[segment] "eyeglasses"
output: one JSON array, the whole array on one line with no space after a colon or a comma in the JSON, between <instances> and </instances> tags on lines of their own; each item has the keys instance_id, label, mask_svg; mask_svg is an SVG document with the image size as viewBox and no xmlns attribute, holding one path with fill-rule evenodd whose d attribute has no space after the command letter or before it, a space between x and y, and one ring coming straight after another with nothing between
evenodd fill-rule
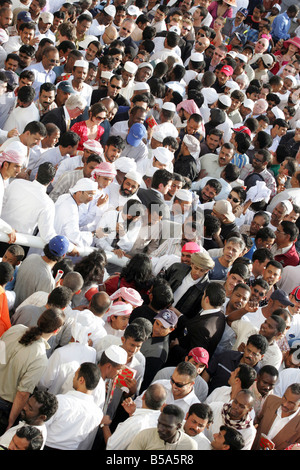
<instances>
[{"instance_id":1,"label":"eyeglasses","mask_svg":"<svg viewBox=\"0 0 300 470\"><path fill-rule=\"evenodd\" d=\"M256 161L261 163L264 162L255 156L253 156L253 160L257 160Z\"/></svg>"},{"instance_id":2,"label":"eyeglasses","mask_svg":"<svg viewBox=\"0 0 300 470\"><path fill-rule=\"evenodd\" d=\"M253 289L254 293L258 294L260 297L264 297L265 295L265 293L261 292L256 288L254 287Z\"/></svg>"},{"instance_id":3,"label":"eyeglasses","mask_svg":"<svg viewBox=\"0 0 300 470\"><path fill-rule=\"evenodd\" d=\"M139 61L141 64L144 60L144 58L136 57L135 60Z\"/></svg>"},{"instance_id":4,"label":"eyeglasses","mask_svg":"<svg viewBox=\"0 0 300 470\"><path fill-rule=\"evenodd\" d=\"M171 375L170 379L171 383L175 385L178 388L182 388L187 385L191 383L193 382L184 383L186 384L181 384L177 382L174 381Z\"/></svg>"},{"instance_id":5,"label":"eyeglasses","mask_svg":"<svg viewBox=\"0 0 300 470\"><path fill-rule=\"evenodd\" d=\"M106 117L100 116L95 116L95 119L99 120L100 122L100 120L103 121L107 118Z\"/></svg>"},{"instance_id":6,"label":"eyeglasses","mask_svg":"<svg viewBox=\"0 0 300 470\"><path fill-rule=\"evenodd\" d=\"M191 31L192 30L188 27L183 26L182 29L187 31Z\"/></svg>"},{"instance_id":7,"label":"eyeglasses","mask_svg":"<svg viewBox=\"0 0 300 470\"><path fill-rule=\"evenodd\" d=\"M233 200L234 203L240 203L240 200L234 197L230 194L228 195L228 199Z\"/></svg>"},{"instance_id":8,"label":"eyeglasses","mask_svg":"<svg viewBox=\"0 0 300 470\"><path fill-rule=\"evenodd\" d=\"M123 27L122 26L122 30L126 32L131 33L131 31Z\"/></svg>"}]
</instances>

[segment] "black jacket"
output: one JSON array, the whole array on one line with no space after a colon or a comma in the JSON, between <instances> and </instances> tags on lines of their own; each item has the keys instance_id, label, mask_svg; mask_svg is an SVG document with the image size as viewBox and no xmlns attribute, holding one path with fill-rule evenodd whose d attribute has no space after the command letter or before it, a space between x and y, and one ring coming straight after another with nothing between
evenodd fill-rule
<instances>
[{"instance_id":1,"label":"black jacket","mask_svg":"<svg viewBox=\"0 0 300 470\"><path fill-rule=\"evenodd\" d=\"M175 306L178 310L188 318L193 318L201 309L201 301L205 288L209 281L207 273L203 278L200 279L198 283L190 287L184 295L179 300ZM164 277L170 285L173 292L180 286L184 278L191 271L191 267L189 265L182 263L173 263L165 272Z\"/></svg>"}]
</instances>

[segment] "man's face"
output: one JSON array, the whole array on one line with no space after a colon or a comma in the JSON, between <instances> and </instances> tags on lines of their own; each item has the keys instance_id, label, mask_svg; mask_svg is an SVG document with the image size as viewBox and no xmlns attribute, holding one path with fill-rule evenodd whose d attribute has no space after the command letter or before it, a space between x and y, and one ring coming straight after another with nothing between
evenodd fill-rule
<instances>
[{"instance_id":1,"label":"man's face","mask_svg":"<svg viewBox=\"0 0 300 470\"><path fill-rule=\"evenodd\" d=\"M233 157L233 149L228 149L223 146L220 150L219 157L218 162L219 160L219 165L223 167L224 166L225 166L229 163L230 163Z\"/></svg>"},{"instance_id":2,"label":"man's face","mask_svg":"<svg viewBox=\"0 0 300 470\"><path fill-rule=\"evenodd\" d=\"M265 372L262 373L257 376L256 385L259 392L263 397L265 396L273 390L278 377L277 376L273 376Z\"/></svg>"},{"instance_id":3,"label":"man's face","mask_svg":"<svg viewBox=\"0 0 300 470\"><path fill-rule=\"evenodd\" d=\"M87 204L92 201L95 195L96 195L96 191L81 191L80 203L81 202L83 204Z\"/></svg>"},{"instance_id":4,"label":"man's face","mask_svg":"<svg viewBox=\"0 0 300 470\"><path fill-rule=\"evenodd\" d=\"M256 44L255 45L255 53L262 53L266 51L268 46L266 45L265 41L261 40L258 40Z\"/></svg>"},{"instance_id":5,"label":"man's face","mask_svg":"<svg viewBox=\"0 0 300 470\"><path fill-rule=\"evenodd\" d=\"M152 333L152 337L165 337L169 335L173 330L173 328L169 327L165 327L159 319L155 319L153 325Z\"/></svg>"},{"instance_id":6,"label":"man's face","mask_svg":"<svg viewBox=\"0 0 300 470\"><path fill-rule=\"evenodd\" d=\"M126 38L130 36L133 30L133 28L128 21L123 21L120 28L119 32L119 36L123 38Z\"/></svg>"},{"instance_id":7,"label":"man's face","mask_svg":"<svg viewBox=\"0 0 300 470\"><path fill-rule=\"evenodd\" d=\"M250 227L250 235L256 235L258 231L259 230L264 227L265 223L265 219L262 216L258 215L256 216L255 216L251 222Z\"/></svg>"},{"instance_id":8,"label":"man's face","mask_svg":"<svg viewBox=\"0 0 300 470\"><path fill-rule=\"evenodd\" d=\"M295 76L296 72L294 65L288 64L283 68L281 75L282 78L284 79L289 75Z\"/></svg>"},{"instance_id":9,"label":"man's face","mask_svg":"<svg viewBox=\"0 0 300 470\"><path fill-rule=\"evenodd\" d=\"M213 54L211 62L214 66L218 65L225 57L226 53L220 49L218 48L216 48L213 53Z\"/></svg>"},{"instance_id":10,"label":"man's face","mask_svg":"<svg viewBox=\"0 0 300 470\"><path fill-rule=\"evenodd\" d=\"M24 28L24 30L20 31L20 38L23 44L28 44L33 40L35 33L33 29Z\"/></svg>"},{"instance_id":11,"label":"man's face","mask_svg":"<svg viewBox=\"0 0 300 470\"><path fill-rule=\"evenodd\" d=\"M201 267L195 264L191 263L191 269L190 274L193 280L201 279L208 271L208 270Z\"/></svg>"},{"instance_id":12,"label":"man's face","mask_svg":"<svg viewBox=\"0 0 300 470\"><path fill-rule=\"evenodd\" d=\"M154 20L155 23L159 22L164 20L166 15L164 14L166 13L164 13L158 9L157 9L155 13Z\"/></svg>"},{"instance_id":13,"label":"man's face","mask_svg":"<svg viewBox=\"0 0 300 470\"><path fill-rule=\"evenodd\" d=\"M70 96L70 93L65 92L59 88L57 88L56 97L57 103L58 105L63 106L67 100Z\"/></svg>"},{"instance_id":14,"label":"man's face","mask_svg":"<svg viewBox=\"0 0 300 470\"><path fill-rule=\"evenodd\" d=\"M51 70L57 65L60 63L59 60L59 54L57 50L52 50L42 57L42 62L46 70Z\"/></svg>"},{"instance_id":15,"label":"man's face","mask_svg":"<svg viewBox=\"0 0 300 470\"><path fill-rule=\"evenodd\" d=\"M237 310L245 307L250 298L250 294L247 290L240 287L239 286L232 294L230 298L230 304L233 306L234 310Z\"/></svg>"},{"instance_id":16,"label":"man's face","mask_svg":"<svg viewBox=\"0 0 300 470\"><path fill-rule=\"evenodd\" d=\"M139 108L135 113L130 116L130 127L134 124L136 123L143 124L146 118L146 110L144 109L140 110Z\"/></svg>"},{"instance_id":17,"label":"man's face","mask_svg":"<svg viewBox=\"0 0 300 470\"><path fill-rule=\"evenodd\" d=\"M7 167L7 174L8 178L15 178L21 171L21 165L16 163L9 163Z\"/></svg>"},{"instance_id":18,"label":"man's face","mask_svg":"<svg viewBox=\"0 0 300 470\"><path fill-rule=\"evenodd\" d=\"M206 139L206 143L208 147L211 151L214 151L219 147L220 143L220 137L217 136L213 134L209 135L207 135Z\"/></svg>"},{"instance_id":19,"label":"man's face","mask_svg":"<svg viewBox=\"0 0 300 470\"><path fill-rule=\"evenodd\" d=\"M280 269L275 267L275 266L270 265L264 270L263 275L263 279L268 283L270 287L274 285L277 281L278 282L281 277L281 271Z\"/></svg>"},{"instance_id":20,"label":"man's face","mask_svg":"<svg viewBox=\"0 0 300 470\"><path fill-rule=\"evenodd\" d=\"M92 171L95 169L98 164L98 162L92 162L86 163L83 168L84 176L86 178L90 178L91 176Z\"/></svg>"},{"instance_id":21,"label":"man's face","mask_svg":"<svg viewBox=\"0 0 300 470\"><path fill-rule=\"evenodd\" d=\"M39 99L39 100L43 107L47 109L54 101L55 97L55 91L47 91L43 90L40 92Z\"/></svg>"},{"instance_id":22,"label":"man's face","mask_svg":"<svg viewBox=\"0 0 300 470\"><path fill-rule=\"evenodd\" d=\"M227 80L231 77L227 76L224 72L219 72L218 77L219 84L222 86L226 84Z\"/></svg>"},{"instance_id":23,"label":"man's face","mask_svg":"<svg viewBox=\"0 0 300 470\"><path fill-rule=\"evenodd\" d=\"M39 14L41 10L41 8L37 0L32 0L29 7L29 13L30 13L32 18L36 18Z\"/></svg>"},{"instance_id":24,"label":"man's face","mask_svg":"<svg viewBox=\"0 0 300 470\"><path fill-rule=\"evenodd\" d=\"M123 22L126 16L126 12L124 11L117 11L114 19L114 24L119 27Z\"/></svg>"},{"instance_id":25,"label":"man's face","mask_svg":"<svg viewBox=\"0 0 300 470\"><path fill-rule=\"evenodd\" d=\"M285 208L280 204L278 204L273 210L271 217L271 221L272 225L276 226L280 224L283 219L286 212Z\"/></svg>"},{"instance_id":26,"label":"man's face","mask_svg":"<svg viewBox=\"0 0 300 470\"><path fill-rule=\"evenodd\" d=\"M261 354L260 350L251 344L247 344L245 347L243 355L243 363L247 364L252 367L256 365L262 358L263 357Z\"/></svg>"},{"instance_id":27,"label":"man's face","mask_svg":"<svg viewBox=\"0 0 300 470\"><path fill-rule=\"evenodd\" d=\"M171 441L176 435L178 430L180 426L179 426L175 417L176 416L169 415L162 413L161 413L158 419L157 426L157 431L160 438L161 439L166 442Z\"/></svg>"},{"instance_id":28,"label":"man's face","mask_svg":"<svg viewBox=\"0 0 300 470\"><path fill-rule=\"evenodd\" d=\"M208 423L208 419L204 419L200 418L194 413L191 413L193 414L187 416L185 423L184 428L185 433L192 437L193 437L203 432L206 427Z\"/></svg>"},{"instance_id":29,"label":"man's face","mask_svg":"<svg viewBox=\"0 0 300 470\"><path fill-rule=\"evenodd\" d=\"M121 150L116 147L112 145L108 145L110 146L105 146L104 153L105 158L107 162L113 163L119 158L121 154Z\"/></svg>"},{"instance_id":30,"label":"man's face","mask_svg":"<svg viewBox=\"0 0 300 470\"><path fill-rule=\"evenodd\" d=\"M49 136L47 140L48 140L48 145L50 149L51 146L51 148L55 146L58 142L60 137L60 130L56 130L58 131L55 131Z\"/></svg>"},{"instance_id":31,"label":"man's face","mask_svg":"<svg viewBox=\"0 0 300 470\"><path fill-rule=\"evenodd\" d=\"M201 191L201 197L200 197L203 202L203 203L213 201L217 193L215 188L211 187L207 183Z\"/></svg>"},{"instance_id":32,"label":"man's face","mask_svg":"<svg viewBox=\"0 0 300 470\"><path fill-rule=\"evenodd\" d=\"M193 388L194 382L194 380L191 380L191 377L185 374L182 375L178 373L176 369L175 369L172 375L171 379L171 383L173 395L174 399L177 399L182 398L189 394Z\"/></svg>"},{"instance_id":33,"label":"man's face","mask_svg":"<svg viewBox=\"0 0 300 470\"><path fill-rule=\"evenodd\" d=\"M182 251L181 254L181 263L187 264L190 265L191 263L191 253Z\"/></svg>"},{"instance_id":34,"label":"man's face","mask_svg":"<svg viewBox=\"0 0 300 470\"><path fill-rule=\"evenodd\" d=\"M31 64L32 58L25 53L21 51L19 51L19 64L21 68L25 68L29 66ZM22 80L25 80L29 82L29 83L27 84L32 85L32 81L26 78ZM20 79L19 81L19 87L20 85Z\"/></svg>"},{"instance_id":35,"label":"man's face","mask_svg":"<svg viewBox=\"0 0 300 470\"><path fill-rule=\"evenodd\" d=\"M190 119L187 121L187 125L186 128L187 134L192 135L196 134L199 131L200 127L200 123L198 123L192 119Z\"/></svg>"},{"instance_id":36,"label":"man's face","mask_svg":"<svg viewBox=\"0 0 300 470\"><path fill-rule=\"evenodd\" d=\"M118 95L122 87L122 81L115 78L112 78L112 79L108 85L108 96L113 99Z\"/></svg>"},{"instance_id":37,"label":"man's face","mask_svg":"<svg viewBox=\"0 0 300 470\"><path fill-rule=\"evenodd\" d=\"M113 179L113 178L100 175L96 177L96 180L98 184L98 188L100 189L104 189L104 188L108 187L108 185L112 183Z\"/></svg>"},{"instance_id":38,"label":"man's face","mask_svg":"<svg viewBox=\"0 0 300 470\"><path fill-rule=\"evenodd\" d=\"M262 287L258 285L254 285L256 286L251 286L251 296L250 300L253 301L261 302L266 296L267 292L267 290ZM263 267L262 272L263 274L264 269ZM261 264L263 264L262 262Z\"/></svg>"},{"instance_id":39,"label":"man's face","mask_svg":"<svg viewBox=\"0 0 300 470\"><path fill-rule=\"evenodd\" d=\"M142 67L139 69L138 70L136 75L137 81L142 82L146 82L150 79L152 72L150 68L145 66L146 67Z\"/></svg>"},{"instance_id":40,"label":"man's face","mask_svg":"<svg viewBox=\"0 0 300 470\"><path fill-rule=\"evenodd\" d=\"M277 324L275 320L271 318L267 318L261 325L260 327L259 334L260 334L265 337L268 341L270 341L275 337L278 332L277 328Z\"/></svg>"},{"instance_id":41,"label":"man's face","mask_svg":"<svg viewBox=\"0 0 300 470\"><path fill-rule=\"evenodd\" d=\"M240 246L236 244L231 242L227 242L224 247L223 254L224 257L227 262L229 262L233 263L235 259L237 259L239 256L241 252Z\"/></svg>"},{"instance_id":42,"label":"man's face","mask_svg":"<svg viewBox=\"0 0 300 470\"><path fill-rule=\"evenodd\" d=\"M34 147L34 146L39 144L41 141L43 137L39 134L38 133L32 134L31 133L27 131L25 134L26 134L26 146L30 148Z\"/></svg>"},{"instance_id":43,"label":"man's face","mask_svg":"<svg viewBox=\"0 0 300 470\"><path fill-rule=\"evenodd\" d=\"M211 443L212 448L215 450L224 450L224 446L226 446L225 441L226 431L224 430L222 430L217 433L213 434L213 439Z\"/></svg>"},{"instance_id":44,"label":"man's face","mask_svg":"<svg viewBox=\"0 0 300 470\"><path fill-rule=\"evenodd\" d=\"M129 316L125 315L122 315L114 316L114 314L111 318L111 325L113 329L118 330L125 330L129 322Z\"/></svg>"},{"instance_id":45,"label":"man's face","mask_svg":"<svg viewBox=\"0 0 300 470\"><path fill-rule=\"evenodd\" d=\"M89 44L86 50L86 54L85 57L87 61L91 61L94 60L98 52L98 48L93 44Z\"/></svg>"},{"instance_id":46,"label":"man's face","mask_svg":"<svg viewBox=\"0 0 300 470\"><path fill-rule=\"evenodd\" d=\"M40 411L41 403L38 403L36 399L32 396L31 396L25 404L20 414L20 419L25 421L27 425L33 425L37 422L37 418L41 417L40 416Z\"/></svg>"},{"instance_id":47,"label":"man's face","mask_svg":"<svg viewBox=\"0 0 300 470\"><path fill-rule=\"evenodd\" d=\"M5 70L10 70L14 72L15 72L18 67L18 61L15 60L11 58L9 58L5 63Z\"/></svg>"},{"instance_id":48,"label":"man's face","mask_svg":"<svg viewBox=\"0 0 300 470\"><path fill-rule=\"evenodd\" d=\"M74 81L79 83L83 83L87 77L88 69L84 67L74 67L73 72Z\"/></svg>"},{"instance_id":49,"label":"man's face","mask_svg":"<svg viewBox=\"0 0 300 470\"><path fill-rule=\"evenodd\" d=\"M171 184L170 188L168 192L169 195L173 197L176 193L178 190L182 188L183 184L181 181L173 180Z\"/></svg>"},{"instance_id":50,"label":"man's face","mask_svg":"<svg viewBox=\"0 0 300 470\"><path fill-rule=\"evenodd\" d=\"M290 389L287 389L282 398L281 404L282 414L284 417L289 416L294 413L299 409L300 405L300 396L292 393Z\"/></svg>"},{"instance_id":51,"label":"man's face","mask_svg":"<svg viewBox=\"0 0 300 470\"><path fill-rule=\"evenodd\" d=\"M125 178L123 182L120 189L120 192L123 196L128 197L129 197L136 193L139 187L138 183L135 181L128 178Z\"/></svg>"},{"instance_id":52,"label":"man's face","mask_svg":"<svg viewBox=\"0 0 300 470\"><path fill-rule=\"evenodd\" d=\"M16 435L14 435L8 447L8 450L27 450L27 449L29 445L29 441L25 438L21 438Z\"/></svg>"},{"instance_id":53,"label":"man's face","mask_svg":"<svg viewBox=\"0 0 300 470\"><path fill-rule=\"evenodd\" d=\"M274 127L276 131L276 134L280 137L284 136L287 132L287 128L282 126L282 127L277 125L277 123Z\"/></svg>"},{"instance_id":54,"label":"man's face","mask_svg":"<svg viewBox=\"0 0 300 470\"><path fill-rule=\"evenodd\" d=\"M231 294L235 286L239 283L243 283L244 281L244 279L239 275L234 273L232 274L229 273L226 280L226 289L229 294Z\"/></svg>"},{"instance_id":55,"label":"man's face","mask_svg":"<svg viewBox=\"0 0 300 470\"><path fill-rule=\"evenodd\" d=\"M293 315L298 314L300 313L300 301L297 300L294 294L293 296L291 292L289 295L290 302L291 301L294 305L293 307L289 305L289 309L290 311ZM4 261L4 256L3 259Z\"/></svg>"},{"instance_id":56,"label":"man's face","mask_svg":"<svg viewBox=\"0 0 300 470\"><path fill-rule=\"evenodd\" d=\"M81 23L77 22L76 30L78 38L79 37L83 36L88 30L89 29L91 25L91 21L87 20L84 20L80 22Z\"/></svg>"},{"instance_id":57,"label":"man's face","mask_svg":"<svg viewBox=\"0 0 300 470\"><path fill-rule=\"evenodd\" d=\"M50 28L51 27L51 23L44 23L40 17L38 23L38 28L41 34L45 34Z\"/></svg>"},{"instance_id":58,"label":"man's face","mask_svg":"<svg viewBox=\"0 0 300 470\"><path fill-rule=\"evenodd\" d=\"M131 337L126 338L126 340L124 337L121 338L123 350L124 348L127 353L128 361L128 362L132 360L133 356L139 352L142 346L143 342L144 341L135 341L135 339Z\"/></svg>"},{"instance_id":59,"label":"man's face","mask_svg":"<svg viewBox=\"0 0 300 470\"><path fill-rule=\"evenodd\" d=\"M249 396L243 393L238 393L234 400L233 399L229 413L231 419L235 420L239 420L245 417L251 409L250 400Z\"/></svg>"},{"instance_id":60,"label":"man's face","mask_svg":"<svg viewBox=\"0 0 300 470\"><path fill-rule=\"evenodd\" d=\"M13 17L13 12L10 10L6 10L1 14L0 19L0 25L2 29L6 29L7 27L11 25Z\"/></svg>"},{"instance_id":61,"label":"man's face","mask_svg":"<svg viewBox=\"0 0 300 470\"><path fill-rule=\"evenodd\" d=\"M237 99L233 97L231 97L231 105L229 109L230 112L237 110L240 106L241 104L240 100Z\"/></svg>"}]
</instances>

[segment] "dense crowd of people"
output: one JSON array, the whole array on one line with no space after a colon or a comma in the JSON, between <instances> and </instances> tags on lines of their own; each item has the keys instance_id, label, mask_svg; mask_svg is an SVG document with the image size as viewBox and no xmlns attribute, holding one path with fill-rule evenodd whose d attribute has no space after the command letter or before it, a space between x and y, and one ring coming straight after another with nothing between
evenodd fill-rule
<instances>
[{"instance_id":1,"label":"dense crowd of people","mask_svg":"<svg viewBox=\"0 0 300 470\"><path fill-rule=\"evenodd\" d=\"M300 9L297 2L269 0L78 0L0 0L0 425L0 450L47 450L148 451L245 450L300 450Z\"/></svg>"}]
</instances>

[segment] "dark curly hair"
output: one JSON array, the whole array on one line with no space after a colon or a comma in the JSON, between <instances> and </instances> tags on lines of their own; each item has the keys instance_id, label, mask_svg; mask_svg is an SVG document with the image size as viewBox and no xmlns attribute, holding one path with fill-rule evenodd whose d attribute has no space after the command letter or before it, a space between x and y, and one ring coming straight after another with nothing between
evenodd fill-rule
<instances>
[{"instance_id":1,"label":"dark curly hair","mask_svg":"<svg viewBox=\"0 0 300 470\"><path fill-rule=\"evenodd\" d=\"M88 255L82 258L74 267L74 271L79 272L82 276L84 280L84 287L95 282L100 283L102 282L104 273L104 269L107 263L107 259L104 250L100 249L94 251Z\"/></svg>"}]
</instances>

